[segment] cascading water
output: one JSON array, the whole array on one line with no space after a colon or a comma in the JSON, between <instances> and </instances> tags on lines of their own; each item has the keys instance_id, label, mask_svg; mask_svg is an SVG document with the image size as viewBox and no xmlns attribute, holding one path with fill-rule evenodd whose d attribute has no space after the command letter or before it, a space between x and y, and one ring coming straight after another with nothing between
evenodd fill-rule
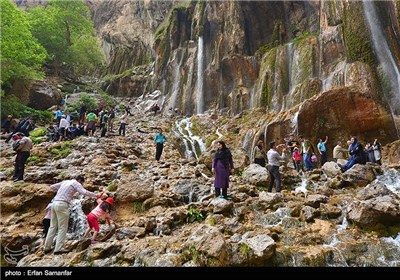
<instances>
[{"instance_id":1,"label":"cascading water","mask_svg":"<svg viewBox=\"0 0 400 280\"><path fill-rule=\"evenodd\" d=\"M204 75L203 77L204 65L204 49L203 38L200 36L198 40L197 59L197 78L195 87L196 101L196 113L201 115L204 111L204 104L203 87L203 83Z\"/></svg>"},{"instance_id":2,"label":"cascading water","mask_svg":"<svg viewBox=\"0 0 400 280\"><path fill-rule=\"evenodd\" d=\"M375 181L383 183L388 189L399 196L400 196L400 171L395 169L386 169L382 175L378 176L375 180Z\"/></svg>"},{"instance_id":3,"label":"cascading water","mask_svg":"<svg viewBox=\"0 0 400 280\"><path fill-rule=\"evenodd\" d=\"M391 94L390 98L385 94L386 98L392 100L388 100L392 115L394 118L394 110L400 111L400 72L398 66L395 61L392 54L388 44L383 30L377 14L374 1L363 0L363 6L367 21L369 29L371 34L373 45L379 61L383 70L388 77L388 81L391 85ZM394 121L398 137L400 138L400 132L395 120Z\"/></svg>"},{"instance_id":4,"label":"cascading water","mask_svg":"<svg viewBox=\"0 0 400 280\"><path fill-rule=\"evenodd\" d=\"M246 132L242 145L242 148L246 150L248 155L250 159L251 161L252 159L252 149L253 145L250 144L253 133L253 131L254 130L250 129Z\"/></svg>"},{"instance_id":5,"label":"cascading water","mask_svg":"<svg viewBox=\"0 0 400 280\"><path fill-rule=\"evenodd\" d=\"M200 155L205 151L206 151L206 146L202 139L198 136L194 135L191 131L192 121L191 123L190 118L184 118L186 119L178 120L176 121L175 125L176 129L177 127L178 135L182 140L184 144L185 148L185 154L186 158L192 158L194 157L197 161L198 160Z\"/></svg>"},{"instance_id":6,"label":"cascading water","mask_svg":"<svg viewBox=\"0 0 400 280\"><path fill-rule=\"evenodd\" d=\"M302 193L303 193L306 199L307 196L307 188L306 188L308 183L308 179L306 178L304 174L302 174L301 177L302 180L299 186L295 188L295 194Z\"/></svg>"},{"instance_id":7,"label":"cascading water","mask_svg":"<svg viewBox=\"0 0 400 280\"><path fill-rule=\"evenodd\" d=\"M172 92L168 105L168 109L172 108L173 109L175 108L176 100L178 95L180 84L181 79L180 74L181 65L183 60L183 55L180 55L180 58L178 58L179 51L175 51L175 56L173 60L175 69L174 70L173 75L173 79Z\"/></svg>"},{"instance_id":8,"label":"cascading water","mask_svg":"<svg viewBox=\"0 0 400 280\"><path fill-rule=\"evenodd\" d=\"M70 225L68 231L69 239L75 239L75 237L79 237L83 236L88 226L87 222L87 218L85 214L82 209L82 204L83 198L79 198L81 199L74 199L71 201L70 208Z\"/></svg>"}]
</instances>

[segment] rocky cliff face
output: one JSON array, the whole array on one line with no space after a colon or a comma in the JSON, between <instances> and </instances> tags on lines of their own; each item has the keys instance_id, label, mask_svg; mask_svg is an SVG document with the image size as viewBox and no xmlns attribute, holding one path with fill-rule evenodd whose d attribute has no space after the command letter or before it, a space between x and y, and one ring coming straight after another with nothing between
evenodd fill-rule
<instances>
[{"instance_id":1,"label":"rocky cliff face","mask_svg":"<svg viewBox=\"0 0 400 280\"><path fill-rule=\"evenodd\" d=\"M163 23L170 9L174 5L174 1L132 1L128 0L116 1L87 0L86 2L92 12L92 16L94 23L102 42L103 51L106 55L108 66L105 74L118 74L136 65L146 64L154 59L154 53L151 47L154 41L154 34L158 26Z\"/></svg>"},{"instance_id":2,"label":"rocky cliff face","mask_svg":"<svg viewBox=\"0 0 400 280\"><path fill-rule=\"evenodd\" d=\"M109 58L109 73L120 73L132 66L144 63L151 53L156 65L150 64L146 75L129 74L112 82L112 93L131 97L149 93L158 89L163 95L159 102L164 112L171 108L178 108L186 114L202 113L209 110L227 109L233 115L248 109L263 108L268 112L297 112L294 108L315 95L327 93L339 95L351 91L366 93L372 103L378 103L370 108L356 98L338 111L352 118L345 120L350 123L359 123L358 115L372 115L380 120L385 119L379 133L388 136L387 141L398 139L395 124L399 108L399 71L400 53L399 6L395 1L370 3L356 2L333 2L211 1L166 3L159 1L100 1L90 3L95 22ZM324 110L311 123L323 118L326 123L337 122L337 117ZM345 131L366 138L374 128L367 125L360 129ZM299 126L308 128L298 133L308 133L310 127L299 118ZM342 109L350 107L359 111L351 113ZM378 49L377 40L387 42ZM366 111L373 107L380 107L378 111ZM134 79L136 87L128 86ZM288 133L290 129L283 129L282 134ZM295 119L295 115L285 117ZM379 26L378 30L370 26Z\"/></svg>"}]
</instances>

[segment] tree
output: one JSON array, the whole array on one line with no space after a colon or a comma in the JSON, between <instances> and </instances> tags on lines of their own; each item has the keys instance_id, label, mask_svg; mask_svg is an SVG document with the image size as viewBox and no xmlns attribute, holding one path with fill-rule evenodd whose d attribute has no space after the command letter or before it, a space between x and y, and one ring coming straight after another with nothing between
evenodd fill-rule
<instances>
[{"instance_id":1,"label":"tree","mask_svg":"<svg viewBox=\"0 0 400 280\"><path fill-rule=\"evenodd\" d=\"M47 54L45 50L32 35L29 24L24 11L20 10L11 0L0 0L1 18L1 86L9 87L15 79L40 79L44 77L44 73L39 70L46 58Z\"/></svg>"},{"instance_id":2,"label":"tree","mask_svg":"<svg viewBox=\"0 0 400 280\"><path fill-rule=\"evenodd\" d=\"M94 35L95 33L88 8L83 2L83 0L68 1L60 0L49 0L48 5L32 8L28 10L30 23L32 27L32 33L46 49L49 54L50 62L58 72L62 67L71 69L74 75L90 74L104 62L104 57L100 49L99 43Z\"/></svg>"}]
</instances>

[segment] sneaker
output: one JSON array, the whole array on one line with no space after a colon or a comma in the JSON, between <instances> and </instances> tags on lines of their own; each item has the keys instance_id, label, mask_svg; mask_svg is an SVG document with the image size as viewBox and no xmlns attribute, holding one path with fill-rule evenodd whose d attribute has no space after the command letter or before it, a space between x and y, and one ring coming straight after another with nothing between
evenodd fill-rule
<instances>
[{"instance_id":1,"label":"sneaker","mask_svg":"<svg viewBox=\"0 0 400 280\"><path fill-rule=\"evenodd\" d=\"M46 254L50 253L53 249L45 249L44 252L44 254Z\"/></svg>"},{"instance_id":2,"label":"sneaker","mask_svg":"<svg viewBox=\"0 0 400 280\"><path fill-rule=\"evenodd\" d=\"M56 255L68 253L71 252L69 251L71 250L63 249L59 251L55 251L54 254Z\"/></svg>"},{"instance_id":3,"label":"sneaker","mask_svg":"<svg viewBox=\"0 0 400 280\"><path fill-rule=\"evenodd\" d=\"M220 198L224 199L225 197L222 195L218 196L218 198Z\"/></svg>"},{"instance_id":4,"label":"sneaker","mask_svg":"<svg viewBox=\"0 0 400 280\"><path fill-rule=\"evenodd\" d=\"M227 196L226 197L222 197L227 200L232 200L232 198Z\"/></svg>"}]
</instances>

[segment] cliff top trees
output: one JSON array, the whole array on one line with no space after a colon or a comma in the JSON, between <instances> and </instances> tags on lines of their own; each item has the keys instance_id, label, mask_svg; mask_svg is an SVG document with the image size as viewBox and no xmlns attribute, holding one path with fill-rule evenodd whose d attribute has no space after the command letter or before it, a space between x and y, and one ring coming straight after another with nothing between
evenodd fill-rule
<instances>
[{"instance_id":1,"label":"cliff top trees","mask_svg":"<svg viewBox=\"0 0 400 280\"><path fill-rule=\"evenodd\" d=\"M57 0L49 0L47 5L29 9L28 14L33 34L45 48L49 55L49 63L54 68L57 74L62 68L70 70L72 75L78 76L92 74L96 69L102 65L104 58L100 50L99 43L94 35L95 31L90 16L89 10L82 0L69 1Z\"/></svg>"},{"instance_id":2,"label":"cliff top trees","mask_svg":"<svg viewBox=\"0 0 400 280\"><path fill-rule=\"evenodd\" d=\"M20 78L27 79L37 79L41 78L45 75L38 70L42 65L47 55L46 51L37 41L32 35L29 24L24 12L18 8L11 0L0 0L1 18L1 87L10 87L13 81Z\"/></svg>"}]
</instances>

